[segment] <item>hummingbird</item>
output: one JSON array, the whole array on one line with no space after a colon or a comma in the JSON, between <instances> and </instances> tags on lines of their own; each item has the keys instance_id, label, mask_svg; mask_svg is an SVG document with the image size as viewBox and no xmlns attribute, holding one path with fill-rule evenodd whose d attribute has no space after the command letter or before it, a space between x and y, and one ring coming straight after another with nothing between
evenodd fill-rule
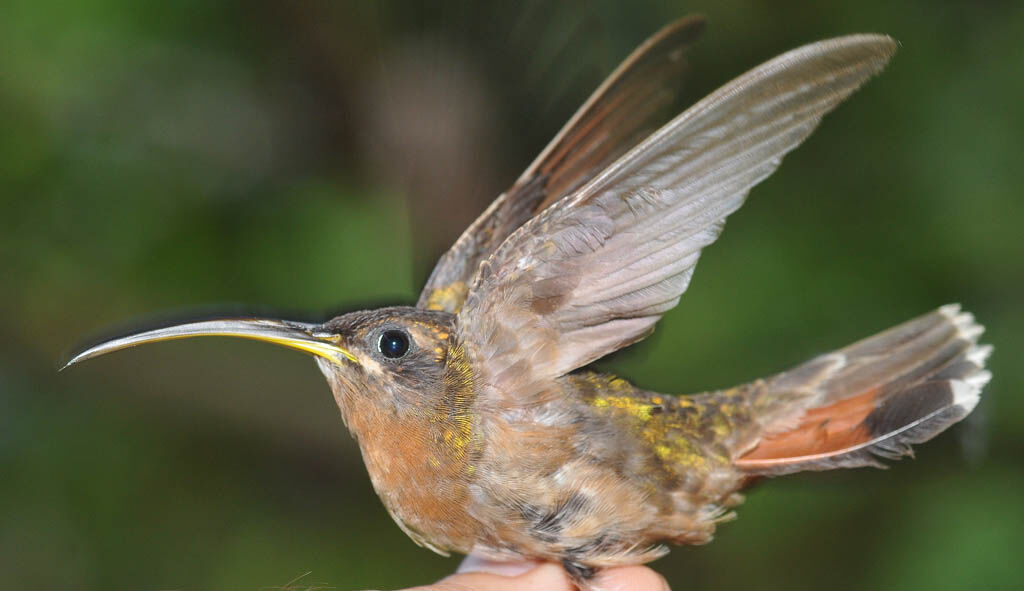
<instances>
[{"instance_id":1,"label":"hummingbird","mask_svg":"<svg viewBox=\"0 0 1024 591\"><path fill-rule=\"evenodd\" d=\"M952 303L846 347L820 355L781 373L727 389L687 395L658 393L590 367L594 361L645 338L686 291L701 252L718 238L727 217L742 205L751 189L778 168L783 156L801 144L828 113L886 65L898 46L888 35L856 34L813 43L783 54L743 74L658 127L687 63L686 55L706 27L703 17L687 17L669 24L638 47L591 96L507 192L498 197L439 260L415 305L351 312L318 324L263 318L223 318L173 325L109 340L78 353L66 365L139 344L210 335L256 339L311 353L329 384L343 421L358 443L372 484L393 520L416 543L443 555L454 552L502 560L559 561L581 588L602 568L647 563L669 552L666 545L710 542L717 525L733 517L745 487L757 479L799 472L871 466L912 453L911 445L929 440L973 411L990 376L984 365L993 347L977 344L984 327Z\"/></svg>"}]
</instances>

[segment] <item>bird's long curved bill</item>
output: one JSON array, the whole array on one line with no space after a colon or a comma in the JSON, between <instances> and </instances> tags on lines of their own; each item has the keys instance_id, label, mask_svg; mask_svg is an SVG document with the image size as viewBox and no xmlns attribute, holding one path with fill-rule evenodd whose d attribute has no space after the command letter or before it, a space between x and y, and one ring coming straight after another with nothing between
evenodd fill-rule
<instances>
[{"instance_id":1,"label":"bird's long curved bill","mask_svg":"<svg viewBox=\"0 0 1024 591\"><path fill-rule=\"evenodd\" d=\"M317 332L319 325L268 319L218 319L187 323L142 332L106 341L88 348L73 356L61 369L65 368L81 361L119 350L144 344L200 336L223 336L244 338L272 343L307 352L340 364L346 361L358 363L358 359L353 354L336 344L336 335Z\"/></svg>"}]
</instances>

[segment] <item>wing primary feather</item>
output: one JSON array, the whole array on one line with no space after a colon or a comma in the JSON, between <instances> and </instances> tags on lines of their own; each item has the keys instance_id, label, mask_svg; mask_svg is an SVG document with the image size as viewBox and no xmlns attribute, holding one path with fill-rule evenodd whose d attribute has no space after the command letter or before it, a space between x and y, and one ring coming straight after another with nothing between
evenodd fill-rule
<instances>
[{"instance_id":1,"label":"wing primary feather","mask_svg":"<svg viewBox=\"0 0 1024 591\"><path fill-rule=\"evenodd\" d=\"M425 286L417 303L419 307L457 312L464 303L467 287L483 261L514 231L532 217L566 194L572 192L610 164L668 119L665 112L677 96L686 62L685 55L690 46L698 40L706 26L703 17L691 16L670 23L640 46L604 81L520 177L510 189L498 197L439 260Z\"/></svg>"},{"instance_id":2,"label":"wing primary feather","mask_svg":"<svg viewBox=\"0 0 1024 591\"><path fill-rule=\"evenodd\" d=\"M591 95L520 177L519 182L524 182L538 174L552 174L565 155L581 144L593 139L602 140L601 136L615 128L600 125L610 113L622 113L623 117L632 111L620 109L631 96L642 95L641 89L664 90L668 79L676 76L684 65L683 58L686 49L701 37L706 27L706 20L702 16L694 15L679 19L664 27L635 49ZM645 124L625 126L618 129L634 131ZM649 101L646 114L657 111ZM673 93L666 96L670 100Z\"/></svg>"},{"instance_id":3,"label":"wing primary feather","mask_svg":"<svg viewBox=\"0 0 1024 591\"><path fill-rule=\"evenodd\" d=\"M665 125L572 194L562 198L518 229L490 256L472 284L459 321L469 338L477 326L493 324L487 332L499 338L513 338L526 352L541 347L558 352L550 361L532 367L537 376L558 377L645 335L653 322L616 323L620 329L634 328L637 333L585 342L576 332L594 333L595 326L620 320L657 317L673 307L687 287L701 250L717 238L727 216L740 207L750 189L776 169L784 155L804 141L824 116L885 65L897 46L891 38L878 35L856 35L814 43L777 57L730 82Z\"/></svg>"}]
</instances>

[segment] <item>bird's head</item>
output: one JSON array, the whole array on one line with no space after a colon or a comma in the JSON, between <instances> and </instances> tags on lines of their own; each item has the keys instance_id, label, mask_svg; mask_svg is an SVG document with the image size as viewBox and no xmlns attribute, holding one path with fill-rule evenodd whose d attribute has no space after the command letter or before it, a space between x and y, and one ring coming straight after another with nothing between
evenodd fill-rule
<instances>
[{"instance_id":1,"label":"bird's head","mask_svg":"<svg viewBox=\"0 0 1024 591\"><path fill-rule=\"evenodd\" d=\"M330 384L337 402L347 423L353 427L352 413L399 417L436 408L453 389L468 389L471 376L461 348L455 344L455 317L451 314L408 307L391 307L341 315L321 324L311 324L264 318L227 318L179 324L137 333L103 342L78 353L64 367L114 351L143 344L199 336L228 336L264 341L313 354Z\"/></svg>"}]
</instances>

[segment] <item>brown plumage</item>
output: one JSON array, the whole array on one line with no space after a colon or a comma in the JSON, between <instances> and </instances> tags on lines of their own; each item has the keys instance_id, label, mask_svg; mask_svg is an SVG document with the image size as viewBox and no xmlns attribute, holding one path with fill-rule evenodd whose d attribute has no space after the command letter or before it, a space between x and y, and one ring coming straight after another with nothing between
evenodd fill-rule
<instances>
[{"instance_id":1,"label":"brown plumage","mask_svg":"<svg viewBox=\"0 0 1024 591\"><path fill-rule=\"evenodd\" d=\"M600 567L648 562L668 551L661 543L703 544L742 500L739 491L754 478L807 470L878 465L878 458L899 458L972 411L989 376L983 365L991 347L976 344L982 328L956 306L948 306L775 376L726 390L686 396L651 393L620 379L586 370L587 364L645 337L685 291L702 249L712 243L753 186L775 171L783 156L807 138L823 116L884 67L897 45L885 35L854 35L807 45L763 64L708 96L639 143L673 93L666 91L684 67L684 52L703 30L703 20L691 17L668 26L634 52L587 102L509 191L500 196L439 261L416 306L350 313L318 325L251 319L224 319L173 326L109 341L80 353L72 362L141 343L199 335L226 335L270 341L316 354L347 426L358 441L375 488L395 521L418 543L439 552L476 553L499 559L529 558L561 561L581 584Z\"/></svg>"}]
</instances>

